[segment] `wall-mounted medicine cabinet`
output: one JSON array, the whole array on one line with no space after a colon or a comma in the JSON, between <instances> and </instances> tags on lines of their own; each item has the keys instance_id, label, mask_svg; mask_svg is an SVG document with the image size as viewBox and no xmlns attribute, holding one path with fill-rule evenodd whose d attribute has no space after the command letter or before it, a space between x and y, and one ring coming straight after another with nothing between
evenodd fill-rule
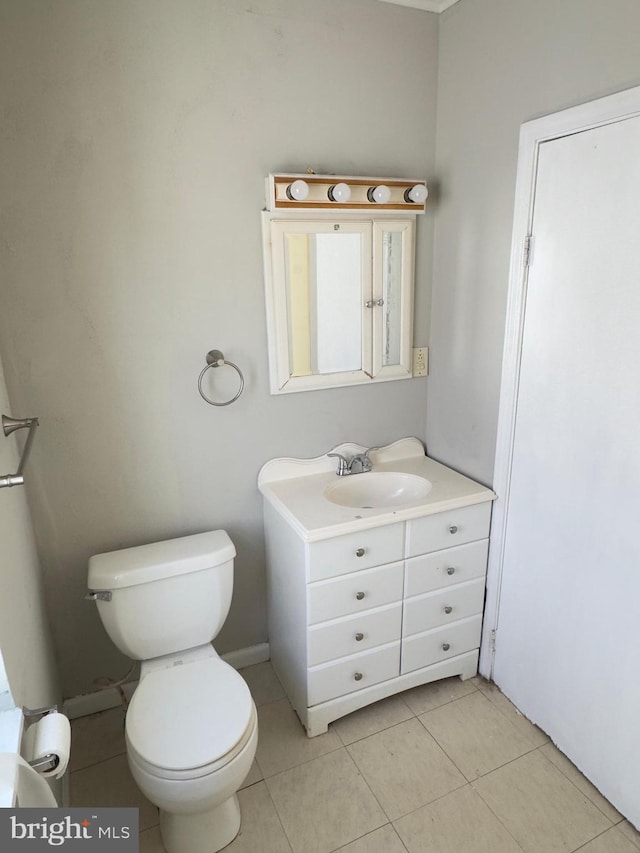
<instances>
[{"instance_id":1,"label":"wall-mounted medicine cabinet","mask_svg":"<svg viewBox=\"0 0 640 853\"><path fill-rule=\"evenodd\" d=\"M273 210L263 212L263 232L271 394L276 394L410 378L413 331L415 217L406 203L384 205L384 212L367 200L366 204L336 205L335 212L309 202L299 209ZM336 182L356 179L330 179Z\"/></svg>"}]
</instances>

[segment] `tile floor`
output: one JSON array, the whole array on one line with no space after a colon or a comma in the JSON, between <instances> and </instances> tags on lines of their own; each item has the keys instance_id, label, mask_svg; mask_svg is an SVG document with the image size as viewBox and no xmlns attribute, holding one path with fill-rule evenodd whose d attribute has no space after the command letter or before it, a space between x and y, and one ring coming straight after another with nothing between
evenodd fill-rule
<instances>
[{"instance_id":1,"label":"tile floor","mask_svg":"<svg viewBox=\"0 0 640 853\"><path fill-rule=\"evenodd\" d=\"M308 740L268 662L243 670L259 711L259 743L255 763L239 795L243 817L241 833L227 849L231 853L526 853L640 853L640 834L616 811L539 730L522 717L495 686L479 678L464 682L456 678L416 688L382 701L334 723L327 734ZM70 784L72 806L137 806L140 810L140 853L163 853L156 809L137 790L129 774L124 753L123 710L115 709L74 721Z\"/></svg>"}]
</instances>

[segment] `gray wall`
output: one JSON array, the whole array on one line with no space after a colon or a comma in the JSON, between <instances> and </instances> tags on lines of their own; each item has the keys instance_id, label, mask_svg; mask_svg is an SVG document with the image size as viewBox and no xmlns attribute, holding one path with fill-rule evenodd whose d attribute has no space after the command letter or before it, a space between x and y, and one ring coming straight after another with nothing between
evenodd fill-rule
<instances>
[{"instance_id":1,"label":"gray wall","mask_svg":"<svg viewBox=\"0 0 640 853\"><path fill-rule=\"evenodd\" d=\"M440 17L437 148L437 175L442 188L437 213L427 429L428 453L487 483L492 481L510 251L519 127L522 122L640 83L640 4L635 0L461 0Z\"/></svg>"},{"instance_id":2,"label":"gray wall","mask_svg":"<svg viewBox=\"0 0 640 853\"><path fill-rule=\"evenodd\" d=\"M0 350L15 414L38 415L42 421L32 460L29 492L66 696L90 691L94 677L122 675L128 664L113 649L91 604L84 602L87 560L92 553L219 527L227 528L238 549L233 609L217 645L222 652L267 640L261 505L255 481L262 462L279 455L314 456L345 440L378 445L409 435L424 436L427 379L277 397L269 397L259 212L263 206L263 180L269 171L287 170L433 177L438 20L436 15L367 0L85 0L0 0L0 101L3 111L0 193L3 201L0 248ZM248 381L244 395L227 410L207 406L197 394L196 381L207 351L215 346L240 365ZM427 344L432 260L432 215L419 221L415 342Z\"/></svg>"}]
</instances>

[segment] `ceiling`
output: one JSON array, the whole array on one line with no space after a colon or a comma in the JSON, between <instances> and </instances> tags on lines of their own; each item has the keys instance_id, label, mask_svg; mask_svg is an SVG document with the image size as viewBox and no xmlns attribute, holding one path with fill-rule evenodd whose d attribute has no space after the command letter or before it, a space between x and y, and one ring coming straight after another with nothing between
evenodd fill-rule
<instances>
[{"instance_id":1,"label":"ceiling","mask_svg":"<svg viewBox=\"0 0 640 853\"><path fill-rule=\"evenodd\" d=\"M431 12L441 12L458 2L458 0L381 0L381 2L387 2L419 9Z\"/></svg>"}]
</instances>

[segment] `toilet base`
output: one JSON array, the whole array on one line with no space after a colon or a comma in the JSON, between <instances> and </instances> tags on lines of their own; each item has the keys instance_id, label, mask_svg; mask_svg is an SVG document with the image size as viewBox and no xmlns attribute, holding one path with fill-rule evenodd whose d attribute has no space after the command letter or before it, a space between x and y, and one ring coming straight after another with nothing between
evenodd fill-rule
<instances>
[{"instance_id":1,"label":"toilet base","mask_svg":"<svg viewBox=\"0 0 640 853\"><path fill-rule=\"evenodd\" d=\"M160 827L163 845L168 853L217 853L233 841L240 829L241 818L238 797L234 794L218 806L206 812L190 814L175 814L160 809Z\"/></svg>"}]
</instances>

